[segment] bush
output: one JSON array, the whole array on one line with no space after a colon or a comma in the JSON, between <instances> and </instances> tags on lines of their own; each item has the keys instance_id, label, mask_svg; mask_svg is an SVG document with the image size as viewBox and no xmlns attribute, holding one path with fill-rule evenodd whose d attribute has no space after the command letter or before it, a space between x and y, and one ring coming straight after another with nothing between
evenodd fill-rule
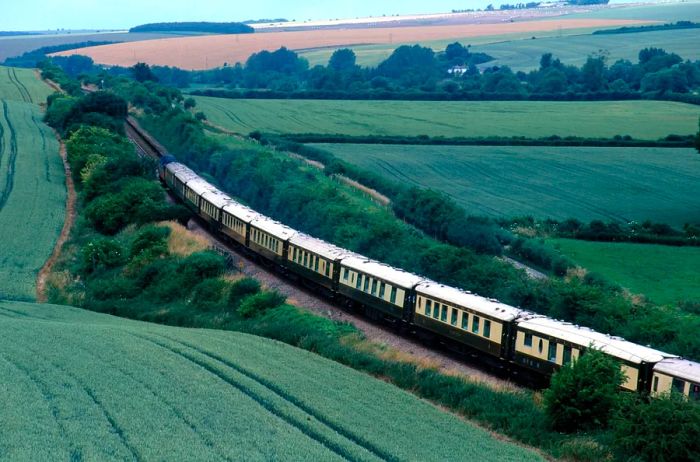
<instances>
[{"instance_id":1,"label":"bush","mask_svg":"<svg viewBox=\"0 0 700 462\"><path fill-rule=\"evenodd\" d=\"M238 307L243 299L251 295L257 294L261 290L261 286L257 280L250 278L243 278L233 283L230 290L228 303L231 307L236 308Z\"/></svg>"},{"instance_id":2,"label":"bush","mask_svg":"<svg viewBox=\"0 0 700 462\"><path fill-rule=\"evenodd\" d=\"M607 427L609 419L613 410L618 403L620 392L620 387L624 380L619 364L614 359L595 349L590 348L570 367L563 367L553 375L550 388L544 392L544 403L546 412L553 427L558 431L573 432L580 430L590 430Z\"/></svg>"},{"instance_id":3,"label":"bush","mask_svg":"<svg viewBox=\"0 0 700 462\"><path fill-rule=\"evenodd\" d=\"M228 286L227 282L221 279L215 278L208 278L195 286L192 297L189 301L190 304L202 309L206 309L216 307L220 305L224 298L224 293Z\"/></svg>"},{"instance_id":4,"label":"bush","mask_svg":"<svg viewBox=\"0 0 700 462\"><path fill-rule=\"evenodd\" d=\"M685 397L677 393L653 398L634 396L628 396L613 420L614 442L620 454L625 458L635 455L639 460L673 462L700 460L700 403L688 402Z\"/></svg>"},{"instance_id":5,"label":"bush","mask_svg":"<svg viewBox=\"0 0 700 462\"><path fill-rule=\"evenodd\" d=\"M170 228L161 226L149 225L142 228L137 234L130 246L130 254L131 258L152 258L168 254L167 240L171 232Z\"/></svg>"},{"instance_id":6,"label":"bush","mask_svg":"<svg viewBox=\"0 0 700 462\"><path fill-rule=\"evenodd\" d=\"M245 318L250 318L258 315L267 310L275 308L285 303L286 297L275 291L268 291L249 296L242 301L238 309L238 313Z\"/></svg>"},{"instance_id":7,"label":"bush","mask_svg":"<svg viewBox=\"0 0 700 462\"><path fill-rule=\"evenodd\" d=\"M186 287L193 287L201 281L205 279L218 277L224 273L226 268L224 257L209 251L203 251L192 254L180 262L178 273L182 284Z\"/></svg>"},{"instance_id":8,"label":"bush","mask_svg":"<svg viewBox=\"0 0 700 462\"><path fill-rule=\"evenodd\" d=\"M126 260L125 253L120 245L116 240L104 238L98 238L87 243L83 248L81 254L83 271L86 273L92 273L99 269L105 269L114 268L123 264Z\"/></svg>"}]
</instances>

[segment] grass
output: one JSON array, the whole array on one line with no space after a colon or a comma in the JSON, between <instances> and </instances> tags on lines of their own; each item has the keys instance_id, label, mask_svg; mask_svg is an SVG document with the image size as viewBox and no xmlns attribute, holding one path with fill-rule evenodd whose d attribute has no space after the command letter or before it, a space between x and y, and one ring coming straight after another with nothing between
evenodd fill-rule
<instances>
[{"instance_id":1,"label":"grass","mask_svg":"<svg viewBox=\"0 0 700 462\"><path fill-rule=\"evenodd\" d=\"M51 253L64 221L66 192L63 166L58 153L58 143L49 128L41 122L42 116L37 106L26 103L3 100L0 105L0 298L31 300L35 298L35 280L40 269Z\"/></svg>"},{"instance_id":2,"label":"grass","mask_svg":"<svg viewBox=\"0 0 700 462\"><path fill-rule=\"evenodd\" d=\"M541 55L550 52L566 64L580 66L585 63L588 56L604 50L608 55L608 65L620 59L626 59L634 62L638 62L638 54L641 49L652 46L676 53L685 59L694 60L700 59L700 49L697 45L700 41L700 30L678 30L634 33L622 35L572 35L561 37L539 37L535 40L521 40L498 42L473 47L474 52L484 52L496 58L480 67L502 66L507 65L516 71L521 70L526 71L539 68Z\"/></svg>"},{"instance_id":3,"label":"grass","mask_svg":"<svg viewBox=\"0 0 700 462\"><path fill-rule=\"evenodd\" d=\"M27 103L42 104L46 102L46 98L53 92L48 86L37 78L34 70L28 69L23 69L0 66L0 99L12 101L19 101Z\"/></svg>"},{"instance_id":4,"label":"grass","mask_svg":"<svg viewBox=\"0 0 700 462\"><path fill-rule=\"evenodd\" d=\"M0 350L0 370L5 378L3 392L13 405L0 408L0 420L3 424L0 443L2 456L15 460L185 459L212 460L368 460L387 459L438 460L475 458L496 461L542 460L537 454L496 439L488 433L390 385L315 355L277 342L240 333L166 327L115 318L67 307L0 302Z\"/></svg>"},{"instance_id":5,"label":"grass","mask_svg":"<svg viewBox=\"0 0 700 462\"><path fill-rule=\"evenodd\" d=\"M566 239L554 239L549 242L584 268L600 274L637 294L643 294L655 302L663 304L674 304L680 301L689 301L700 302L700 279L697 272L700 265L700 247L678 247L644 244L590 242Z\"/></svg>"},{"instance_id":6,"label":"grass","mask_svg":"<svg viewBox=\"0 0 700 462\"><path fill-rule=\"evenodd\" d=\"M315 146L329 151L344 160L398 181L445 192L463 206L470 214L503 217L531 215L537 218L567 219L573 217L585 221L595 219L625 221L649 219L679 227L687 222L700 223L700 156L691 149L628 148L488 147L320 144Z\"/></svg>"},{"instance_id":7,"label":"grass","mask_svg":"<svg viewBox=\"0 0 700 462\"><path fill-rule=\"evenodd\" d=\"M696 106L680 103L656 101L594 102L496 102L352 101L316 100L241 100L205 97L196 97L197 105L213 123L235 132L247 134L255 130L274 133L320 133L325 134L414 136L421 135L453 137L506 136L544 137L549 136L611 137L617 135L628 135L640 139L657 139L672 133L684 135L696 133L700 111Z\"/></svg>"}]
</instances>

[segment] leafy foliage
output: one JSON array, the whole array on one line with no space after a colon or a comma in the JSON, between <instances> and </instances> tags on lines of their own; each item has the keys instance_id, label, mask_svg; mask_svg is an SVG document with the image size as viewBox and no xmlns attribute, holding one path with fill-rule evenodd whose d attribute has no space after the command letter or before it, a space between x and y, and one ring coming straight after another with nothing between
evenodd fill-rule
<instances>
[{"instance_id":1,"label":"leafy foliage","mask_svg":"<svg viewBox=\"0 0 700 462\"><path fill-rule=\"evenodd\" d=\"M545 409L555 429L567 432L574 432L580 430L591 430L607 427L612 413L619 400L619 388L624 380L619 364L609 356L590 347L572 366L562 368L553 375L550 387L544 394L544 401Z\"/></svg>"}]
</instances>

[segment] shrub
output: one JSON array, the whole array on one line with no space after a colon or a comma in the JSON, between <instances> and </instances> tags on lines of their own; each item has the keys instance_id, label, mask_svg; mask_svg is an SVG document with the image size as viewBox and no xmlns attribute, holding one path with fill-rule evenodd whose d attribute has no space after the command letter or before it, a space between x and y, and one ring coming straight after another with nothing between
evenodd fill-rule
<instances>
[{"instance_id":1,"label":"shrub","mask_svg":"<svg viewBox=\"0 0 700 462\"><path fill-rule=\"evenodd\" d=\"M208 251L194 253L181 261L178 272L179 278L184 286L192 288L201 281L205 279L218 277L224 273L225 269L225 259L221 256L215 253Z\"/></svg>"},{"instance_id":2,"label":"shrub","mask_svg":"<svg viewBox=\"0 0 700 462\"><path fill-rule=\"evenodd\" d=\"M646 397L629 396L616 414L612 425L615 437L614 443L621 455L628 457L633 453L639 460L650 461L679 462L683 461L700 460L700 404L689 402L681 394L674 393L650 399Z\"/></svg>"},{"instance_id":3,"label":"shrub","mask_svg":"<svg viewBox=\"0 0 700 462\"><path fill-rule=\"evenodd\" d=\"M250 278L243 278L233 283L230 290L228 302L229 306L236 308L238 307L243 299L251 295L257 294L261 290L261 286L257 280Z\"/></svg>"},{"instance_id":4,"label":"shrub","mask_svg":"<svg viewBox=\"0 0 700 462\"><path fill-rule=\"evenodd\" d=\"M544 399L545 409L552 425L557 430L567 432L605 428L608 424L611 413L618 402L623 376L619 365L614 359L595 349L590 348L570 367L564 367L553 375L550 388L544 392Z\"/></svg>"},{"instance_id":5,"label":"shrub","mask_svg":"<svg viewBox=\"0 0 700 462\"><path fill-rule=\"evenodd\" d=\"M269 291L265 292L261 292L257 294L249 296L242 301L238 309L238 313L245 318L250 318L258 315L267 310L275 308L281 305L285 302L286 298L277 291Z\"/></svg>"},{"instance_id":6,"label":"shrub","mask_svg":"<svg viewBox=\"0 0 700 462\"><path fill-rule=\"evenodd\" d=\"M203 309L213 308L220 305L220 304L224 298L224 293L228 286L227 282L221 279L215 278L209 278L201 282L195 286L192 297L189 302L191 304Z\"/></svg>"},{"instance_id":7,"label":"shrub","mask_svg":"<svg viewBox=\"0 0 700 462\"><path fill-rule=\"evenodd\" d=\"M131 258L153 258L159 256L168 254L167 240L171 232L170 228L152 225L149 225L142 228L137 234L130 246L130 254Z\"/></svg>"},{"instance_id":8,"label":"shrub","mask_svg":"<svg viewBox=\"0 0 700 462\"><path fill-rule=\"evenodd\" d=\"M81 255L83 271L89 274L99 269L105 269L117 267L124 263L126 259L121 245L116 240L104 238L98 238L89 242L83 247Z\"/></svg>"}]
</instances>

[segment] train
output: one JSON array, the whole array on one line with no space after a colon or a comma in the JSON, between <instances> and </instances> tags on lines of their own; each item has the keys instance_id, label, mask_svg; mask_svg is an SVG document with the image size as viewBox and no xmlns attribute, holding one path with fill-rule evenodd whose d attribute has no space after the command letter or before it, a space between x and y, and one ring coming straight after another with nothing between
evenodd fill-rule
<instances>
[{"instance_id":1,"label":"train","mask_svg":"<svg viewBox=\"0 0 700 462\"><path fill-rule=\"evenodd\" d=\"M676 391L693 400L700 400L700 364L616 337L600 333L588 328L557 320L436 282L339 247L286 226L236 201L171 156L161 156L158 169L160 179L171 192L216 233L230 244L236 245L287 275L324 292L337 301L364 312L372 318L384 320L421 337L436 340L459 353L472 355L507 373L527 378L528 383L546 386L555 371L570 364L592 347L614 358L619 362L625 377L622 389L652 394Z\"/></svg>"}]
</instances>

